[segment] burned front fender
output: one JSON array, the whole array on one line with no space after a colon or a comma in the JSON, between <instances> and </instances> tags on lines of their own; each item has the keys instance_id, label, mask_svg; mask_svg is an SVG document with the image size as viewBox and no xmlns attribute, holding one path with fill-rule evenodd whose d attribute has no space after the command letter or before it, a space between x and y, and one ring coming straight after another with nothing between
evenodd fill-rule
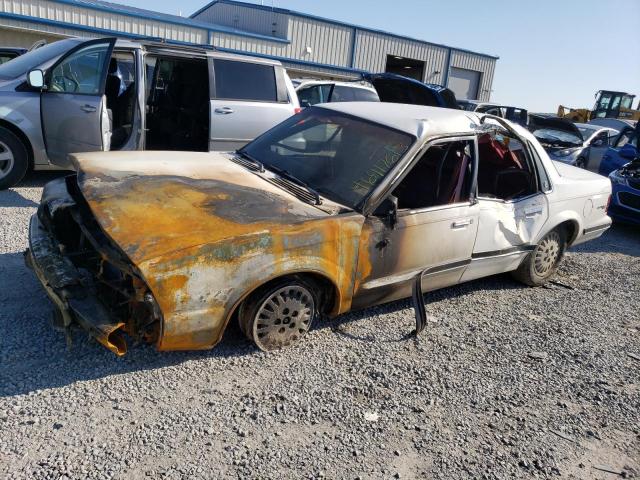
<instances>
[{"instance_id":1,"label":"burned front fender","mask_svg":"<svg viewBox=\"0 0 640 480\"><path fill-rule=\"evenodd\" d=\"M335 286L335 300L329 311L334 315L350 309L357 263L359 239L364 217L351 213L319 220L314 220L293 225L265 225L256 232L238 236L211 244L202 245L169 253L137 265L161 308L163 320L158 346L159 350L186 350L210 348L220 341L225 328L234 310L250 293L271 280L293 274L310 274L322 276Z\"/></svg>"}]
</instances>

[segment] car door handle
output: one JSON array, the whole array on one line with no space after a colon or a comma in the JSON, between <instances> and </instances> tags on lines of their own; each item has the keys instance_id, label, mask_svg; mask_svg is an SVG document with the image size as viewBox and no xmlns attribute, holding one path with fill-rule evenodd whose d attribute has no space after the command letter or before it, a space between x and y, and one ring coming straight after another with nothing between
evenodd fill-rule
<instances>
[{"instance_id":1,"label":"car door handle","mask_svg":"<svg viewBox=\"0 0 640 480\"><path fill-rule=\"evenodd\" d=\"M524 214L525 212L525 217L529 218L542 214L544 208L540 207L533 207L535 208L525 209Z\"/></svg>"},{"instance_id":2,"label":"car door handle","mask_svg":"<svg viewBox=\"0 0 640 480\"><path fill-rule=\"evenodd\" d=\"M467 219L458 221L452 223L451 228L454 229L462 229L472 224L473 223L473 219Z\"/></svg>"},{"instance_id":3,"label":"car door handle","mask_svg":"<svg viewBox=\"0 0 640 480\"><path fill-rule=\"evenodd\" d=\"M87 104L83 105L80 109L87 113L92 113L97 111L97 108L94 106Z\"/></svg>"},{"instance_id":4,"label":"car door handle","mask_svg":"<svg viewBox=\"0 0 640 480\"><path fill-rule=\"evenodd\" d=\"M234 111L232 108L228 107L221 107L215 109L214 112L218 114L222 114L225 115L234 113Z\"/></svg>"}]
</instances>

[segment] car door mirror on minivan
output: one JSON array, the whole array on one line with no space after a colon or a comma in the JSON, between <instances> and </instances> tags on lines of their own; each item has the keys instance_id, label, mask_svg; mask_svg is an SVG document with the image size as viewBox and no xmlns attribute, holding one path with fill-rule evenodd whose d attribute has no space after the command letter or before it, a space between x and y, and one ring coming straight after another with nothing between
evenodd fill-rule
<instances>
[{"instance_id":1,"label":"car door mirror on minivan","mask_svg":"<svg viewBox=\"0 0 640 480\"><path fill-rule=\"evenodd\" d=\"M374 212L374 215L381 218L385 220L388 225L391 229L395 228L397 221L398 200L396 196L390 195L378 206Z\"/></svg>"},{"instance_id":2,"label":"car door mirror on minivan","mask_svg":"<svg viewBox=\"0 0 640 480\"><path fill-rule=\"evenodd\" d=\"M42 89L44 86L44 74L42 70L38 69L35 69L28 72L27 78L27 82L30 87L38 89Z\"/></svg>"}]
</instances>

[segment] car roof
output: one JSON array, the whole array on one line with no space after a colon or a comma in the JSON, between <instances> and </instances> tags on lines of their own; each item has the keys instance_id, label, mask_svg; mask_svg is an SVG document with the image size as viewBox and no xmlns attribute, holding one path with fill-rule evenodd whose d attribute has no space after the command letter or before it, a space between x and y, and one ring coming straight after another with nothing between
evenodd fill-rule
<instances>
[{"instance_id":1,"label":"car roof","mask_svg":"<svg viewBox=\"0 0 640 480\"><path fill-rule=\"evenodd\" d=\"M585 128L587 129L600 131L601 130L606 130L617 131L615 128L602 126L602 125L593 124L585 123L575 123L575 125L579 128Z\"/></svg>"},{"instance_id":2,"label":"car roof","mask_svg":"<svg viewBox=\"0 0 640 480\"><path fill-rule=\"evenodd\" d=\"M304 86L315 85L321 84L322 85L331 84L345 86L355 88L359 88L369 90L375 92L375 89L370 86L355 82L340 81L328 80L325 81L321 80L304 80L296 79L292 80L296 85L296 89L300 88Z\"/></svg>"},{"instance_id":3,"label":"car roof","mask_svg":"<svg viewBox=\"0 0 640 480\"><path fill-rule=\"evenodd\" d=\"M217 50L213 46L201 45L176 44L174 43L161 41L161 39L150 38L148 39L132 40L117 38L116 43L117 48L151 48L160 50L164 50L168 52L172 51L185 54L191 52L196 52L202 55L206 55L221 59L237 60L272 65L282 65L280 61L266 58L252 56L248 53L247 55L224 52ZM79 42L87 41L93 39L77 37L73 39Z\"/></svg>"},{"instance_id":4,"label":"car roof","mask_svg":"<svg viewBox=\"0 0 640 480\"><path fill-rule=\"evenodd\" d=\"M472 112L445 108L403 104L378 102L341 102L337 103L320 104L316 106L355 116L366 120L408 133L420 139L436 135L454 133L473 133L476 126L479 122L480 117Z\"/></svg>"}]
</instances>

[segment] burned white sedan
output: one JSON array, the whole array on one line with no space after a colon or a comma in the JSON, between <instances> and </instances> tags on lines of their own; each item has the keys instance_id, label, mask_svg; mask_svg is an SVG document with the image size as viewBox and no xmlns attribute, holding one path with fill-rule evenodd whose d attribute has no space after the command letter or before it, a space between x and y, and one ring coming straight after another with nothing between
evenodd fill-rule
<instances>
[{"instance_id":1,"label":"burned white sedan","mask_svg":"<svg viewBox=\"0 0 640 480\"><path fill-rule=\"evenodd\" d=\"M552 162L535 138L523 128L497 117L447 109L383 103L337 103L311 107L277 126L235 153L139 152L76 154L74 158L77 174L46 185L37 215L32 218L27 258L55 305L57 322L66 329L78 324L118 355L126 352L125 334L154 343L161 350L213 348L230 321L237 320L248 337L264 350L280 348L302 339L315 319L406 297L416 288L421 292L507 271L528 285L540 285L553 275L566 249L601 235L612 223L606 211L611 189L608 179L571 166Z\"/></svg>"}]
</instances>

